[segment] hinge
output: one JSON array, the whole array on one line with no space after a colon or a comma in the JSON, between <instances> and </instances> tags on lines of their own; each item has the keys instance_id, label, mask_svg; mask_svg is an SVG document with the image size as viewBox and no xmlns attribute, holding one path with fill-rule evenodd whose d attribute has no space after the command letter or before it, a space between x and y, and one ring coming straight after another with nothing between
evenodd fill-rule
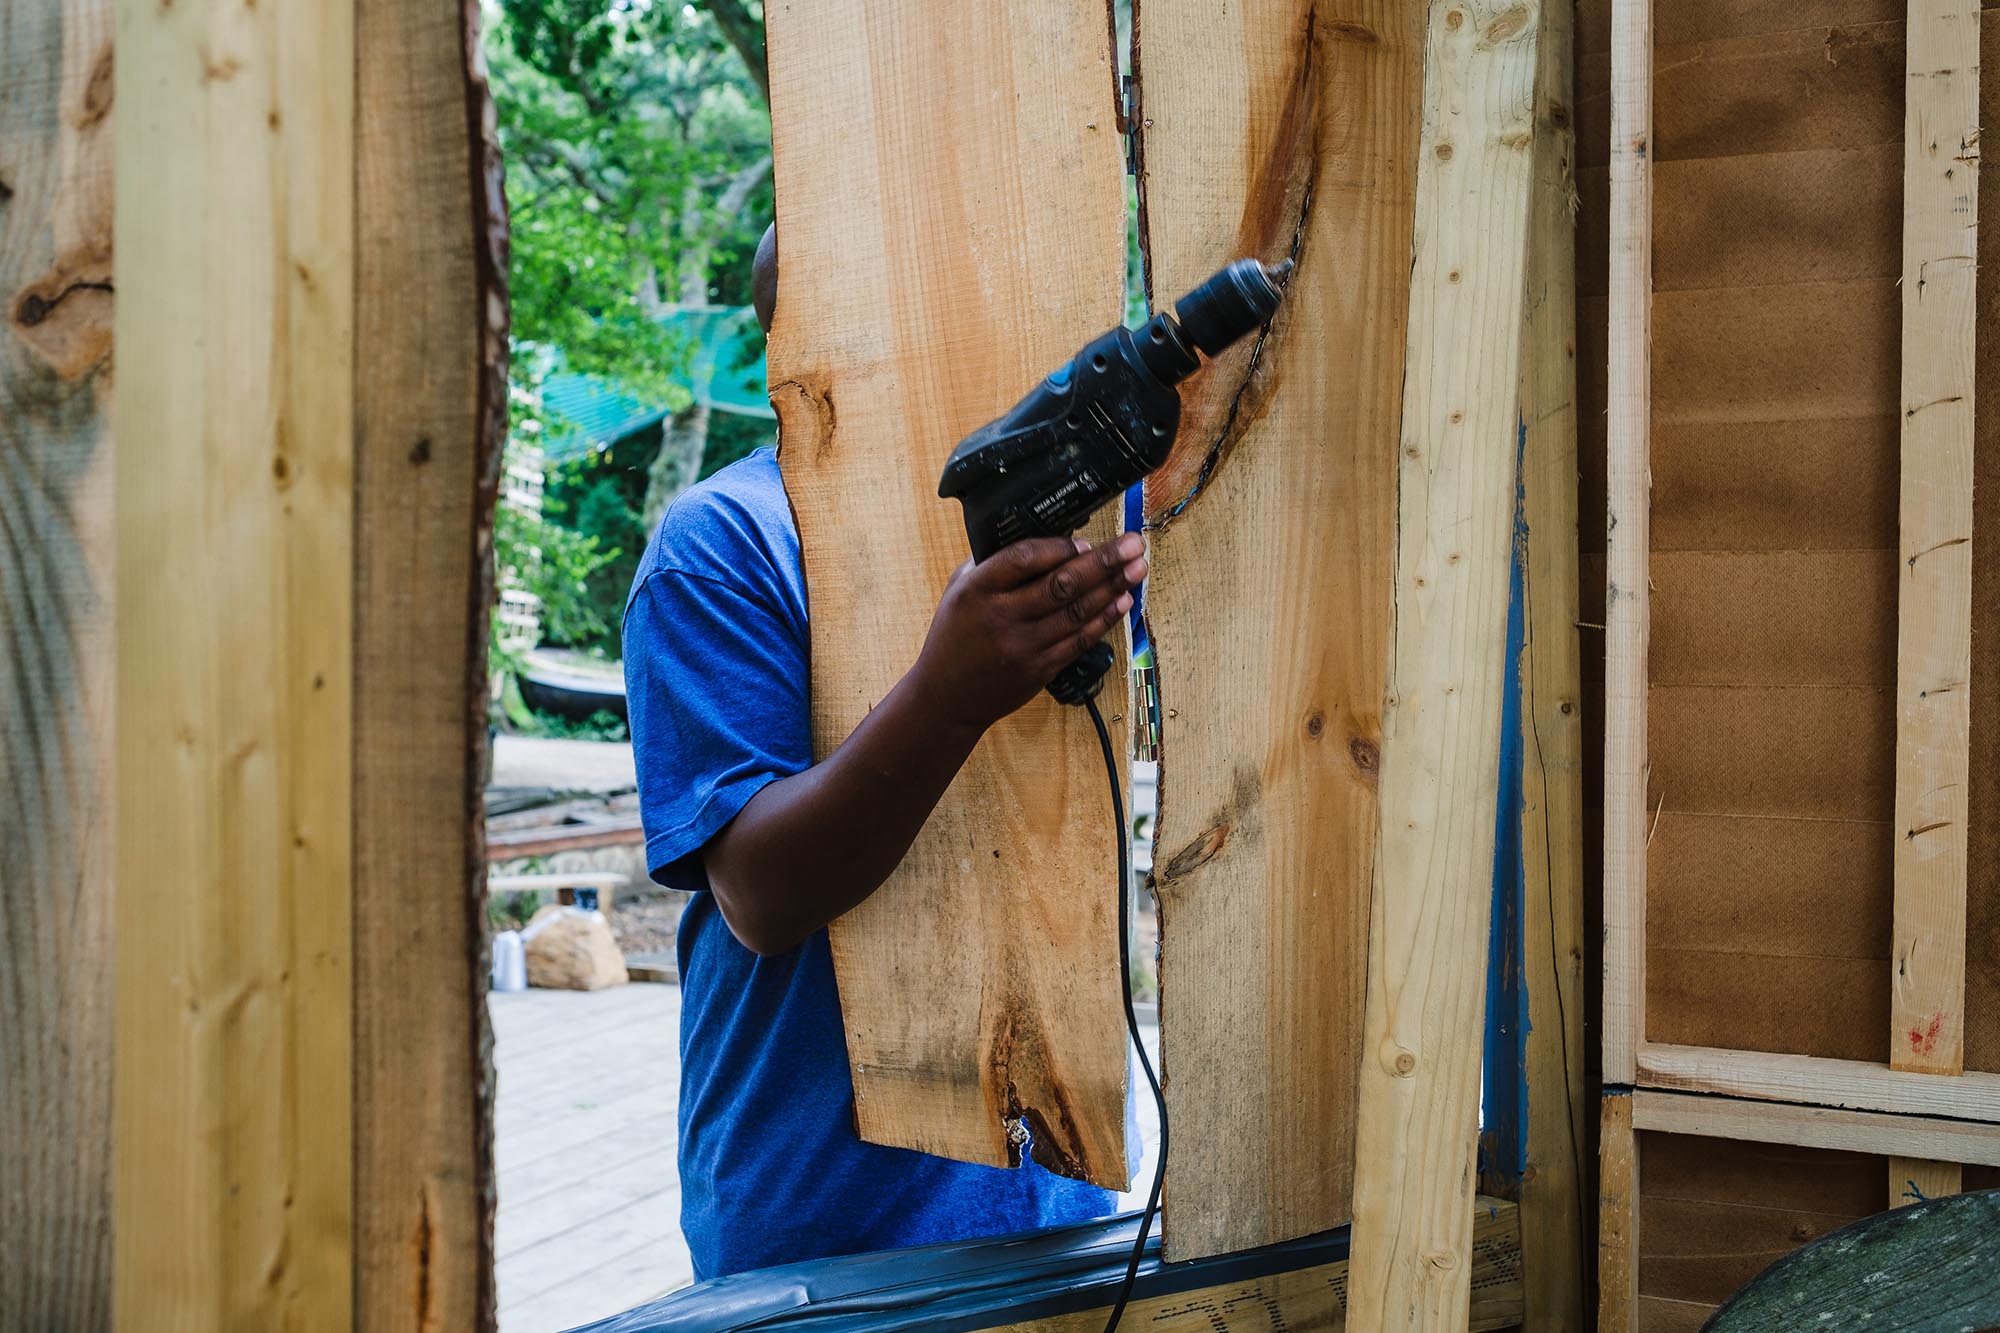
<instances>
[{"instance_id":1,"label":"hinge","mask_svg":"<svg viewBox=\"0 0 2000 1333\"><path fill-rule=\"evenodd\" d=\"M1120 120L1125 142L1126 168L1128 175L1137 178L1141 159L1139 89L1132 75L1121 75L1122 106Z\"/></svg>"}]
</instances>

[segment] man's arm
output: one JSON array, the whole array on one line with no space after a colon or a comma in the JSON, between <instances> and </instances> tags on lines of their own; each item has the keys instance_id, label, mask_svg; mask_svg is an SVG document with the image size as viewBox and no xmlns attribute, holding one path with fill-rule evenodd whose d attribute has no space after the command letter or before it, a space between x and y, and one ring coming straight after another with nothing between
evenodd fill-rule
<instances>
[{"instance_id":1,"label":"man's arm","mask_svg":"<svg viewBox=\"0 0 2000 1333\"><path fill-rule=\"evenodd\" d=\"M1109 633L1131 606L1131 591L1145 575L1142 541L1127 534L1099 549L1065 539L1037 539L1008 546L982 564L961 566L946 589L917 662L831 756L808 770L765 785L704 848L706 876L724 918L739 941L763 956L785 952L871 894L895 870L936 804L987 728L1034 697L1063 667Z\"/></svg>"}]
</instances>

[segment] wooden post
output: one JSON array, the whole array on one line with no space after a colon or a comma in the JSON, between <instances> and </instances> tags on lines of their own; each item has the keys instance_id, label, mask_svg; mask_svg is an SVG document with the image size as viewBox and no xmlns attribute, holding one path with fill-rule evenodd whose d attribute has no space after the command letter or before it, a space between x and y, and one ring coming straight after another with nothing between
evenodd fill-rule
<instances>
[{"instance_id":1,"label":"wooden post","mask_svg":"<svg viewBox=\"0 0 2000 1333\"><path fill-rule=\"evenodd\" d=\"M1209 0L1143 0L1135 63L1143 168L1143 236L1155 305L1164 306L1238 254L1298 264L1269 334L1220 358L1188 382L1176 453L1146 484L1153 559L1147 609L1162 689L1161 805L1153 873L1162 913L1162 1045L1172 1137L1164 1235L1175 1261L1244 1249L1330 1228L1352 1217L1354 1104L1365 1006L1370 878L1379 834L1380 712L1386 681L1399 440L1424 7L1385 0L1329 5L1297 0L1222 9Z\"/></svg>"},{"instance_id":2,"label":"wooden post","mask_svg":"<svg viewBox=\"0 0 2000 1333\"><path fill-rule=\"evenodd\" d=\"M0 1329L97 1330L110 1323L111 880L110 876L111 564L111 12L108 0L29 0L9 5L0 28L0 489L0 801L0 846L6 852L0 925L0 1278Z\"/></svg>"},{"instance_id":3,"label":"wooden post","mask_svg":"<svg viewBox=\"0 0 2000 1333\"><path fill-rule=\"evenodd\" d=\"M1384 707L1380 839L1371 912L1371 951L1358 1110L1351 1321L1360 1329L1463 1329L1469 1302L1468 1225L1478 1121L1482 1017L1496 820L1506 628L1519 448L1519 381L1538 49L1538 4L1438 0L1430 9L1407 339L1390 671Z\"/></svg>"},{"instance_id":4,"label":"wooden post","mask_svg":"<svg viewBox=\"0 0 2000 1333\"><path fill-rule=\"evenodd\" d=\"M1521 661L1522 849L1521 957L1529 1020L1523 1041L1527 1100L1526 1161L1520 1188L1526 1305L1524 1326L1553 1333L1585 1328L1584 1145L1589 1142L1590 1090L1585 1078L1582 823L1583 770L1578 565L1575 249L1572 92L1573 6L1545 4L1540 24L1521 380L1521 485L1524 636Z\"/></svg>"},{"instance_id":5,"label":"wooden post","mask_svg":"<svg viewBox=\"0 0 2000 1333\"><path fill-rule=\"evenodd\" d=\"M1639 1302L1639 1147L1633 1124L1634 1095L1626 1091L1603 1096L1600 1127L1601 1148L1598 1204L1599 1218L1599 1294L1597 1330L1601 1333L1636 1333Z\"/></svg>"},{"instance_id":6,"label":"wooden post","mask_svg":"<svg viewBox=\"0 0 2000 1333\"><path fill-rule=\"evenodd\" d=\"M1605 698L1602 1078L1608 1086L1634 1083L1636 1046L1644 1040L1646 859L1647 851L1647 712L1650 470L1651 174L1652 53L1651 0L1620 0L1612 7L1609 325L1607 472L1608 479Z\"/></svg>"},{"instance_id":7,"label":"wooden post","mask_svg":"<svg viewBox=\"0 0 2000 1333\"><path fill-rule=\"evenodd\" d=\"M483 779L487 716L486 638L494 593L491 530L501 457L507 380L505 207L476 13L468 0L359 0L356 10L354 750L354 1205L356 1328L371 1333L489 1330L494 1323L492 1113L494 1083L484 994L487 980Z\"/></svg>"},{"instance_id":8,"label":"wooden post","mask_svg":"<svg viewBox=\"0 0 2000 1333\"><path fill-rule=\"evenodd\" d=\"M119 1325L145 1329L491 1327L488 1075L484 1071L478 801L490 522L504 360L504 273L472 18L459 3L243 5L205 0L163 6L119 0L117 415L131 425L117 461L117 760L116 1305Z\"/></svg>"},{"instance_id":9,"label":"wooden post","mask_svg":"<svg viewBox=\"0 0 2000 1333\"><path fill-rule=\"evenodd\" d=\"M1891 1067L1953 1076L1963 1071L1971 654L1971 610L1978 191L1980 6L1961 0L1911 0L1908 13L1902 292L1901 477L1895 843L1895 916L1891 987ZM1959 1189L1962 1175L1957 1164L1892 1157L1888 1169L1891 1207Z\"/></svg>"}]
</instances>

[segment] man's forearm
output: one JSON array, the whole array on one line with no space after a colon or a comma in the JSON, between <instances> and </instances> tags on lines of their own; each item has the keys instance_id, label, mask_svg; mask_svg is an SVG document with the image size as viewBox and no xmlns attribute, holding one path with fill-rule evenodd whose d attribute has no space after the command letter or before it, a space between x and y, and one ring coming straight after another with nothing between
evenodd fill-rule
<instances>
[{"instance_id":1,"label":"man's forearm","mask_svg":"<svg viewBox=\"0 0 2000 1333\"><path fill-rule=\"evenodd\" d=\"M937 709L925 706L913 675L906 675L831 756L807 771L767 784L710 844L706 856L706 874L724 917L739 941L762 955L782 953L864 900L892 874L980 737L978 728L939 722Z\"/></svg>"}]
</instances>

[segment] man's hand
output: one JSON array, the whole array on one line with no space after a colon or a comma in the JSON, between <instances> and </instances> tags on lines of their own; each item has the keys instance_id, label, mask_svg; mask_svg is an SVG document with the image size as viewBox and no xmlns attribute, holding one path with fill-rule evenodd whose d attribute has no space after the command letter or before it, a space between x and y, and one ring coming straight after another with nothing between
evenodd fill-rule
<instances>
[{"instance_id":1,"label":"man's hand","mask_svg":"<svg viewBox=\"0 0 2000 1333\"><path fill-rule=\"evenodd\" d=\"M976 735L1023 706L1071 662L1106 636L1132 607L1132 591L1148 570L1142 539L1130 532L1101 547L1067 538L1030 539L1005 547L977 566L968 561L954 572L938 607L911 677L927 707L936 710L938 723Z\"/></svg>"},{"instance_id":2,"label":"man's hand","mask_svg":"<svg viewBox=\"0 0 2000 1333\"><path fill-rule=\"evenodd\" d=\"M1005 548L980 565L961 566L946 589L918 661L836 750L813 768L765 785L704 848L705 872L723 915L740 941L759 954L781 954L864 899L892 873L986 728L1032 699L1064 666L1103 638L1132 607L1131 591L1147 573L1142 540L1129 533L1099 549L1068 539L1034 539Z\"/></svg>"}]
</instances>

